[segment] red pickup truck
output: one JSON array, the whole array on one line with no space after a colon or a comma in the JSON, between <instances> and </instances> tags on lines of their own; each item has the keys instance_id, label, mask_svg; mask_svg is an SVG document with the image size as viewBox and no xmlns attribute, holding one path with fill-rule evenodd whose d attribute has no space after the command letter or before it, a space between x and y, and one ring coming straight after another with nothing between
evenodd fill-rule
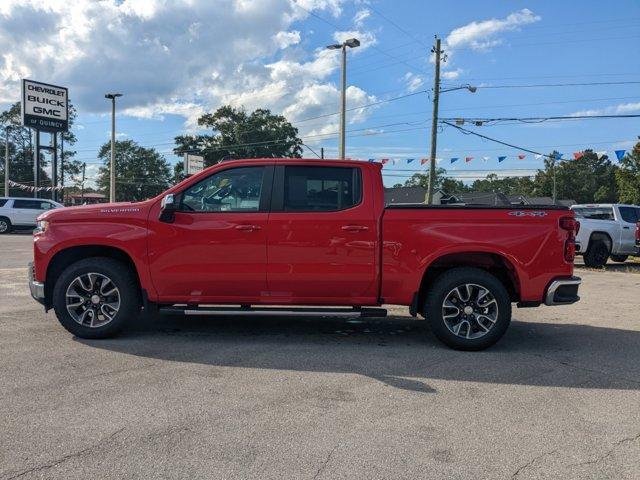
<instances>
[{"instance_id":1,"label":"red pickup truck","mask_svg":"<svg viewBox=\"0 0 640 480\"><path fill-rule=\"evenodd\" d=\"M143 202L94 205L48 211L39 217L34 239L34 262L29 269L31 295L48 309L53 308L64 328L82 338L104 338L116 333L143 308L151 312L193 315L267 315L384 316L383 304L409 305L411 314L425 316L436 336L450 347L475 351L492 345L503 335L511 320L512 302L522 307L576 303L580 279L572 276L577 224L571 211L562 207L518 207L385 205L380 164L364 162L293 159L254 159L223 162L189 178L155 198Z\"/></svg>"}]
</instances>

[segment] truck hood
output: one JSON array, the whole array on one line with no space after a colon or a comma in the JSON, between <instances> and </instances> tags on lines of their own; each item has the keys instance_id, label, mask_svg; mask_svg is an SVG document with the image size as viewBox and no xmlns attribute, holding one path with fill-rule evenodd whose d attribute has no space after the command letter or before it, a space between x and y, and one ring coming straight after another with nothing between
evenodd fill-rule
<instances>
[{"instance_id":1,"label":"truck hood","mask_svg":"<svg viewBox=\"0 0 640 480\"><path fill-rule=\"evenodd\" d=\"M53 222L64 221L74 222L83 221L104 221L110 218L139 218L146 215L154 200L147 200L142 202L130 202L108 203L68 207L50 210L44 213L38 217L37 221L44 220Z\"/></svg>"}]
</instances>

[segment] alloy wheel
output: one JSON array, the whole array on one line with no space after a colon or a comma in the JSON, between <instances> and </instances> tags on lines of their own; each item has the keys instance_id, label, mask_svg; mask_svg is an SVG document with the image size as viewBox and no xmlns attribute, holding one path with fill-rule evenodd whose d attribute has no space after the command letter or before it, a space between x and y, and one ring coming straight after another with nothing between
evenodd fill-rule
<instances>
[{"instance_id":1,"label":"alloy wheel","mask_svg":"<svg viewBox=\"0 0 640 480\"><path fill-rule=\"evenodd\" d=\"M442 318L448 330L458 337L469 339L476 339L487 335L497 322L498 318L498 304L493 294L486 287L476 284L465 283L454 288L445 296L442 306Z\"/></svg>"},{"instance_id":2,"label":"alloy wheel","mask_svg":"<svg viewBox=\"0 0 640 480\"><path fill-rule=\"evenodd\" d=\"M111 322L119 311L121 302L119 290L110 278L103 274L92 272L77 276L69 285L66 291L66 309L75 322L81 325L92 328L101 327Z\"/></svg>"}]
</instances>

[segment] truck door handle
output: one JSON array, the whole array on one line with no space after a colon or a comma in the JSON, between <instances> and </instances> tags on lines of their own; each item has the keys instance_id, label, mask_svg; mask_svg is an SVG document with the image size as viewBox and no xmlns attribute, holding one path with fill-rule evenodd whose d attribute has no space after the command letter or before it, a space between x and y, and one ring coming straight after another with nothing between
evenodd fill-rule
<instances>
[{"instance_id":1,"label":"truck door handle","mask_svg":"<svg viewBox=\"0 0 640 480\"><path fill-rule=\"evenodd\" d=\"M356 225L345 225L341 227L342 230L347 231L359 232L368 230L368 226Z\"/></svg>"},{"instance_id":2,"label":"truck door handle","mask_svg":"<svg viewBox=\"0 0 640 480\"><path fill-rule=\"evenodd\" d=\"M261 227L257 225L253 225L241 224L235 226L235 229L243 231L254 231L259 230L262 228Z\"/></svg>"},{"instance_id":3,"label":"truck door handle","mask_svg":"<svg viewBox=\"0 0 640 480\"><path fill-rule=\"evenodd\" d=\"M623 226L623 229L625 229L629 230L631 228L627 226Z\"/></svg>"}]
</instances>

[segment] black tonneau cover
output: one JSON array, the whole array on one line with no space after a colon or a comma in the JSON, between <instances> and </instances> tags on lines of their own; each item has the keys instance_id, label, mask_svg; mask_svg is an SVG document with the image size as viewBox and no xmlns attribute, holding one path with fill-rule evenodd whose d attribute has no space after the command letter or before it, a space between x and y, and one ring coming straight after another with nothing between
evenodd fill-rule
<instances>
[{"instance_id":1,"label":"black tonneau cover","mask_svg":"<svg viewBox=\"0 0 640 480\"><path fill-rule=\"evenodd\" d=\"M387 209L489 209L512 210L569 210L569 207L558 205L498 205L496 206L480 204L446 204L438 205L416 204L397 204L389 204L384 207Z\"/></svg>"}]
</instances>

